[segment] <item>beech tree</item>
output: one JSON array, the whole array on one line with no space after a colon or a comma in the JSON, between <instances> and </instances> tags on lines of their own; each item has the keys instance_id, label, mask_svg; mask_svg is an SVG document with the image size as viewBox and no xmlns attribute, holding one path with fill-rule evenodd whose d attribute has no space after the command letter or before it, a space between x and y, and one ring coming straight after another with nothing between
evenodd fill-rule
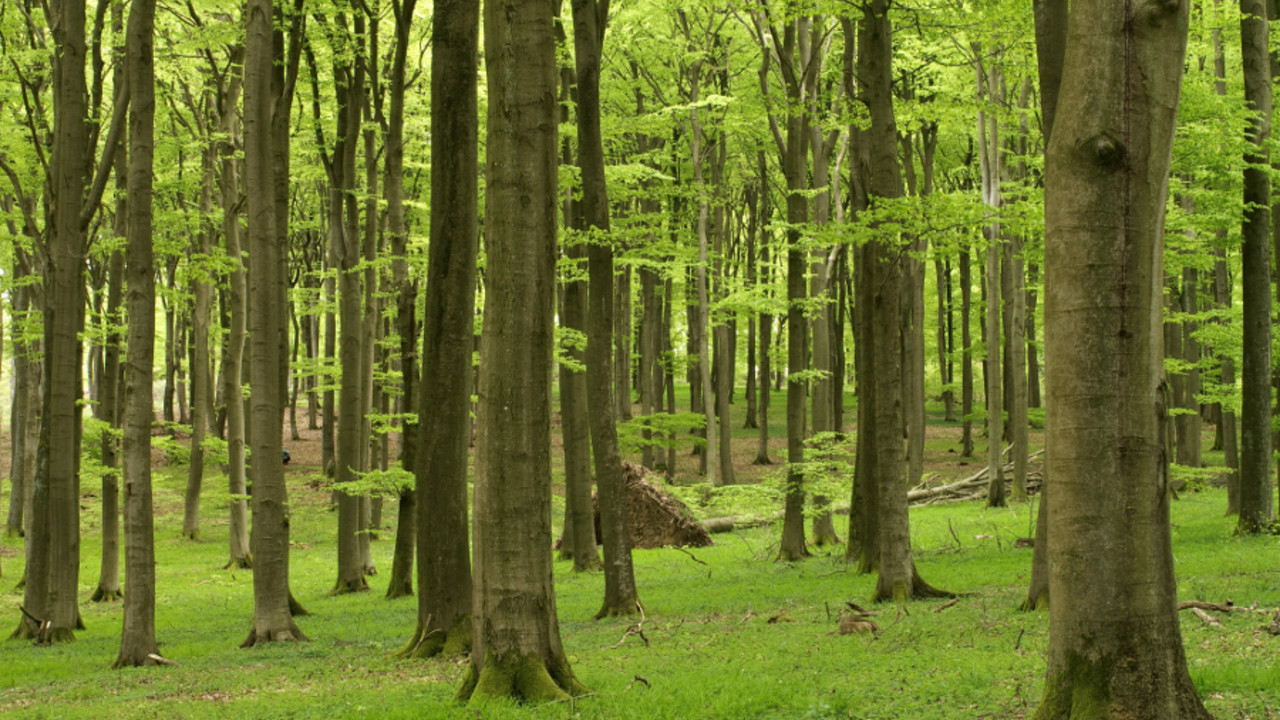
<instances>
[{"instance_id":1,"label":"beech tree","mask_svg":"<svg viewBox=\"0 0 1280 720\"><path fill-rule=\"evenodd\" d=\"M418 625L403 654L415 657L464 654L470 648L472 627L472 574L468 543L467 456L470 437L470 406L478 229L478 145L477 56L480 7L478 0L451 0L434 4L432 31L432 97L434 106L451 108L448 113L432 113L432 200L430 262L428 270L422 358L423 371L417 455L415 461L418 543Z\"/></svg>"},{"instance_id":2,"label":"beech tree","mask_svg":"<svg viewBox=\"0 0 1280 720\"><path fill-rule=\"evenodd\" d=\"M128 348L124 402L123 484L124 492L126 573L122 643L114 667L154 665L157 661L158 647L155 635L155 558L151 478L151 427L153 416L153 397L155 322L155 270L152 229L152 202L155 99L154 76L154 0L134 0L130 5L126 45L126 61L130 99L129 125L128 234Z\"/></svg>"},{"instance_id":3,"label":"beech tree","mask_svg":"<svg viewBox=\"0 0 1280 720\"><path fill-rule=\"evenodd\" d=\"M1049 508L1050 634L1045 691L1034 718L1208 718L1188 675L1176 610L1169 521L1169 458L1164 442L1170 402L1163 384L1161 326L1164 217L1171 153L1187 35L1189 2L1157 2L1129 5L1093 0L1078 0L1070 5L1061 86L1046 167L1046 304L1047 478L1054 500ZM1097 598L1109 598L1107 612L1098 612Z\"/></svg>"},{"instance_id":4,"label":"beech tree","mask_svg":"<svg viewBox=\"0 0 1280 720\"><path fill-rule=\"evenodd\" d=\"M286 488L283 475L281 432L282 419L278 334L281 319L276 290L283 279L279 277L281 248L275 233L275 199L273 185L271 114L274 101L270 79L274 57L272 34L273 10L271 0L250 0L246 12L245 75L245 140L250 252L253 259L250 268L251 324L250 381L251 442L254 457L265 461L253 462L253 526L251 538L254 584L254 610L251 631L241 647L249 647L261 642L307 640L294 622L288 581L289 533Z\"/></svg>"},{"instance_id":5,"label":"beech tree","mask_svg":"<svg viewBox=\"0 0 1280 720\"><path fill-rule=\"evenodd\" d=\"M573 673L561 643L553 585L551 548L550 381L554 345L555 247L557 228L557 109L554 13L551 0L492 0L484 5L484 53L488 83L485 249L488 258L481 354L473 540L476 561L473 647L459 697L477 705L492 697L514 697L533 702L562 699L585 691Z\"/></svg>"}]
</instances>

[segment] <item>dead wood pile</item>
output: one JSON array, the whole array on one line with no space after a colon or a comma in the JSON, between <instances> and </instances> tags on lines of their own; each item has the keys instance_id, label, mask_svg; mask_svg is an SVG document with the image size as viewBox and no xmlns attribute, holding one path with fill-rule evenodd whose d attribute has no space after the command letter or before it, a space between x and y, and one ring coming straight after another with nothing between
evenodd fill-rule
<instances>
[{"instance_id":1,"label":"dead wood pile","mask_svg":"<svg viewBox=\"0 0 1280 720\"><path fill-rule=\"evenodd\" d=\"M970 476L948 484L931 487L919 487L908 492L908 500L911 505L925 505L949 502L984 499L987 495L990 478L989 473L990 465ZM1027 490L1032 493L1038 492L1043 480L1043 468L1029 466L1027 473ZM1007 463L1002 468L1003 476L1007 485L1011 485L1013 474L1013 463ZM1028 462L1043 454L1043 450L1028 455Z\"/></svg>"},{"instance_id":2,"label":"dead wood pile","mask_svg":"<svg viewBox=\"0 0 1280 720\"><path fill-rule=\"evenodd\" d=\"M656 484L647 480L648 471L640 465L624 461L623 466L623 482L627 496L631 534L632 548L647 549L663 547L703 547L715 544L709 534L681 501L669 495ZM593 495L593 508L597 539L601 540L600 520L598 497Z\"/></svg>"}]
</instances>

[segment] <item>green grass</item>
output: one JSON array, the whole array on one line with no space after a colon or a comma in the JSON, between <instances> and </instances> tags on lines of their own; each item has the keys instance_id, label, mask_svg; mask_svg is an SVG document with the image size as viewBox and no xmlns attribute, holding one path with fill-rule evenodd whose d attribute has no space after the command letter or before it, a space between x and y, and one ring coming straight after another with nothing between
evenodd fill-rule
<instances>
[{"instance_id":1,"label":"green grass","mask_svg":"<svg viewBox=\"0 0 1280 720\"><path fill-rule=\"evenodd\" d=\"M773 562L779 528L767 527L717 537L717 546L684 553L673 550L636 551L636 571L645 608L644 636L623 637L631 620L590 621L604 591L601 574L574 575L566 562L557 564L558 604L564 641L575 670L593 694L567 705L486 708L483 717L560 718L1022 718L1034 706L1041 688L1048 617L1014 611L1024 590L1031 551L1012 548L1013 539L1025 533L1031 506L992 510L968 502L913 510L913 540L920 572L933 584L965 594L958 604L939 612L941 602L879 606L880 637L836 634L838 613L847 599L866 604L875 578L855 574L833 554L790 565ZM403 661L390 658L414 626L416 600L386 601L375 576L373 593L328 598L336 561L331 540L335 519L327 510L325 492L306 489L303 474L292 474L294 544L291 579L295 593L314 615L298 621L311 642L240 650L252 614L251 572L223 570L225 521L206 513L203 542L179 538L182 476L157 474L158 634L163 653L182 667L109 671L119 645L121 606L82 604L88 629L72 644L43 649L12 641L0 644L0 717L11 718L94 718L477 717L451 700L463 667L457 660ZM1222 513L1226 496L1217 490L1186 496L1174 505L1174 540L1181 598L1280 606L1279 537L1236 538ZM1280 670L1273 664L1280 641L1259 630L1270 618L1259 612L1224 616L1222 628L1209 628L1184 612L1185 642L1193 676L1217 717L1280 718ZM20 542L7 539L0 604L15 627L21 593L12 587L21 573ZM82 596L88 598L97 574L96 500L85 498ZM379 568L390 568L390 533L374 544Z\"/></svg>"},{"instance_id":2,"label":"green grass","mask_svg":"<svg viewBox=\"0 0 1280 720\"><path fill-rule=\"evenodd\" d=\"M978 502L921 507L912 511L913 543L921 575L936 586L965 594L959 603L940 612L941 601L878 607L879 637L836 634L838 617L846 599L866 605L875 581L838 561L843 547L795 565L774 563L780 531L776 525L716 536L717 545L687 554L674 550L635 551L637 581L645 608L644 639L625 633L634 619L590 621L604 595L602 574L573 574L568 563L556 563L557 602L564 644L575 671L593 693L574 702L535 708L485 707L483 718L735 719L860 718L925 720L1026 717L1040 698L1048 613L1020 614L1032 553L1012 545L1029 531L1034 505L985 510ZM179 535L185 468L158 468L156 473L158 632L162 653L182 666L112 672L121 626L120 604L80 606L88 627L73 644L44 648L0 640L0 718L14 718L477 718L452 700L465 665L456 660L404 661L391 658L415 627L416 599L384 600L385 576L371 577L372 593L327 597L336 577L335 516L328 511L328 492L307 486L316 468L289 466L292 519L291 586L312 615L298 620L310 643L237 649L250 628L252 572L223 570L227 555L225 514L208 498L202 508L202 541L184 541ZM1187 494L1173 505L1173 536L1180 597L1275 609L1280 603L1280 537L1236 538L1221 489ZM1271 617L1261 612L1223 616L1221 628L1210 628L1183 612L1184 638L1193 679L1217 718L1280 719L1279 640L1260 630ZM931 405L925 469L940 482L970 475L982 466L986 440L975 426L976 459L959 458L959 424L940 421L941 407ZM0 546L0 638L17 625L22 567L21 540L6 538ZM89 598L97 578L100 549L100 507L96 489L84 487L81 598ZM759 482L770 469L753 467L756 430L740 430L745 404L740 391L732 410L739 481ZM785 456L785 392L775 392L770 409L774 462ZM393 529L373 544L376 564L384 573L390 570ZM679 483L695 483L697 459L684 446L679 453ZM206 486L209 497L225 488L225 479L210 473ZM556 477L555 527L560 528L563 503ZM387 502L383 522L395 522L395 501Z\"/></svg>"}]
</instances>

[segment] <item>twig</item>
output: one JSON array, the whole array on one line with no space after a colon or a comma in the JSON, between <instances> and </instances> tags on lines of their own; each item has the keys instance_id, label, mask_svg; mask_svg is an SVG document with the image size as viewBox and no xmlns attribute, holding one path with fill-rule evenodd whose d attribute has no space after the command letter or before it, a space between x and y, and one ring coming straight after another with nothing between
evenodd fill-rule
<instances>
[{"instance_id":1,"label":"twig","mask_svg":"<svg viewBox=\"0 0 1280 720\"><path fill-rule=\"evenodd\" d=\"M615 649L622 646L627 638L634 635L640 637L644 643L646 647L650 646L650 642L643 632L643 624L645 621L645 613L642 604L637 602L637 606L641 613L641 617L639 621L628 628L620 640L614 645L605 649Z\"/></svg>"},{"instance_id":2,"label":"twig","mask_svg":"<svg viewBox=\"0 0 1280 720\"><path fill-rule=\"evenodd\" d=\"M684 548L676 546L675 549L685 554L698 563L707 567L708 563L707 563L699 559L690 552Z\"/></svg>"},{"instance_id":3,"label":"twig","mask_svg":"<svg viewBox=\"0 0 1280 720\"><path fill-rule=\"evenodd\" d=\"M643 683L646 688L651 688L651 685L649 681L641 676L635 675L632 681L629 685L627 689L630 690L634 687L637 682Z\"/></svg>"},{"instance_id":4,"label":"twig","mask_svg":"<svg viewBox=\"0 0 1280 720\"><path fill-rule=\"evenodd\" d=\"M935 613L940 613L945 610L956 605L959 601L959 598L954 598L946 602L941 605L934 610Z\"/></svg>"},{"instance_id":5,"label":"twig","mask_svg":"<svg viewBox=\"0 0 1280 720\"><path fill-rule=\"evenodd\" d=\"M1015 646L1014 648L1015 652L1020 649L1020 644L1023 637L1025 633L1025 628L1021 628L1018 636L1015 642Z\"/></svg>"}]
</instances>

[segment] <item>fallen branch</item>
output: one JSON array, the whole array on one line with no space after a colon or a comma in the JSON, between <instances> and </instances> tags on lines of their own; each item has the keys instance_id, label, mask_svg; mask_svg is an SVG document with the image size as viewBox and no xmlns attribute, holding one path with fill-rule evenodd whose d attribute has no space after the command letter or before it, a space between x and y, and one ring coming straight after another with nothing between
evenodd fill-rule
<instances>
[{"instance_id":1,"label":"fallen branch","mask_svg":"<svg viewBox=\"0 0 1280 720\"><path fill-rule=\"evenodd\" d=\"M627 689L630 690L634 687L637 682L643 683L646 688L651 688L651 685L649 681L641 676L635 675L632 681L629 685Z\"/></svg>"},{"instance_id":2,"label":"fallen branch","mask_svg":"<svg viewBox=\"0 0 1280 720\"><path fill-rule=\"evenodd\" d=\"M935 613L940 613L945 610L956 605L959 601L959 598L954 598L946 602L941 605L934 610Z\"/></svg>"},{"instance_id":3,"label":"fallen branch","mask_svg":"<svg viewBox=\"0 0 1280 720\"><path fill-rule=\"evenodd\" d=\"M643 605L637 604L640 610L641 616L640 620L636 623L628 627L621 639L614 645L605 649L615 649L622 646L628 637L637 636L641 638L647 648L651 644L645 635L643 629L643 624L645 620L645 615Z\"/></svg>"},{"instance_id":4,"label":"fallen branch","mask_svg":"<svg viewBox=\"0 0 1280 720\"><path fill-rule=\"evenodd\" d=\"M675 549L687 555L696 562L705 566L709 564L699 559L690 552L684 548L679 546L675 546Z\"/></svg>"},{"instance_id":5,"label":"fallen branch","mask_svg":"<svg viewBox=\"0 0 1280 720\"><path fill-rule=\"evenodd\" d=\"M1215 618L1211 616L1203 610L1198 607L1193 607L1192 610L1193 614L1197 616L1202 622L1211 627L1220 627L1221 623Z\"/></svg>"},{"instance_id":6,"label":"fallen branch","mask_svg":"<svg viewBox=\"0 0 1280 720\"><path fill-rule=\"evenodd\" d=\"M1186 601L1178 603L1177 609L1180 611L1189 609L1205 611L1213 611L1226 613L1244 610L1235 606L1230 600L1224 603L1213 603L1201 601Z\"/></svg>"},{"instance_id":7,"label":"fallen branch","mask_svg":"<svg viewBox=\"0 0 1280 720\"><path fill-rule=\"evenodd\" d=\"M162 665L174 667L181 667L181 665L175 661L163 657L154 653L150 653L147 657L157 663Z\"/></svg>"}]
</instances>

